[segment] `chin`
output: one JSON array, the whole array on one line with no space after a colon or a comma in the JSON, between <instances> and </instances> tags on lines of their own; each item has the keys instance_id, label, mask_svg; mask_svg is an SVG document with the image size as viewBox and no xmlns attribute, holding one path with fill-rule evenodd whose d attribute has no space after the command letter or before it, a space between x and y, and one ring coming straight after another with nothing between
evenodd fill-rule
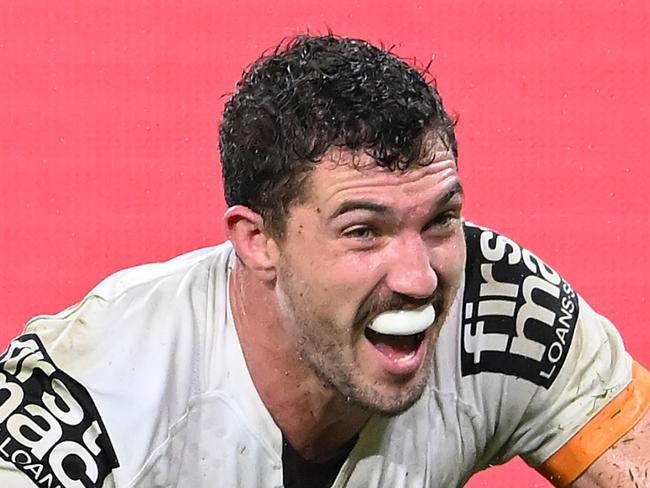
<instances>
[{"instance_id":1,"label":"chin","mask_svg":"<svg viewBox=\"0 0 650 488\"><path fill-rule=\"evenodd\" d=\"M411 408L422 396L426 388L430 374L430 367L427 366L420 371L406 383L384 383L383 387L377 387L380 382L375 382L373 387L358 387L348 392L345 396L349 402L366 411L372 414L389 417L396 416Z\"/></svg>"},{"instance_id":2,"label":"chin","mask_svg":"<svg viewBox=\"0 0 650 488\"><path fill-rule=\"evenodd\" d=\"M377 397L372 399L358 400L355 403L364 410L372 414L387 417L393 417L399 415L408 410L420 399L425 389L426 384L414 391L403 392L399 395L393 396L383 395L377 394ZM351 397L350 401L355 401Z\"/></svg>"}]
</instances>

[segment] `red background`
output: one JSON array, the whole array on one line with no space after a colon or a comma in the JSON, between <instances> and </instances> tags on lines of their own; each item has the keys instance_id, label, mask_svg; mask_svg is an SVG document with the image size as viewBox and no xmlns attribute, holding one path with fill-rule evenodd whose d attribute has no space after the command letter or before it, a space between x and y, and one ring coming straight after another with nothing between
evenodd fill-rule
<instances>
[{"instance_id":1,"label":"red background","mask_svg":"<svg viewBox=\"0 0 650 488\"><path fill-rule=\"evenodd\" d=\"M246 65L282 38L306 30L356 36L395 46L395 52L431 65L448 110L459 116L460 166L467 193L466 217L497 229L528 246L557 269L601 312L617 323L633 356L650 366L650 337L646 323L649 266L646 245L650 236L647 141L650 114L649 103L650 3L643 0L522 1L512 0L398 2L370 0L335 0L327 4L281 0L162 2L145 1L41 2L23 0L0 3L0 254L2 274L0 285L0 341L4 346L32 314L57 311L79 300L96 282L117 269L147 261L164 260L189 249L219 243L223 237L221 218L224 208L218 167L217 130L222 104ZM550 486L517 462L476 476L468 486Z\"/></svg>"}]
</instances>

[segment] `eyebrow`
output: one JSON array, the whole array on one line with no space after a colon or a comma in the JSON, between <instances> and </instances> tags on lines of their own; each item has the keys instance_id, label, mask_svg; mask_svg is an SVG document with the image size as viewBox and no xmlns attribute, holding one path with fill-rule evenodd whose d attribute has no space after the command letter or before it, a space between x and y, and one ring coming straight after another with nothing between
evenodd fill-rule
<instances>
[{"instance_id":1,"label":"eyebrow","mask_svg":"<svg viewBox=\"0 0 650 488\"><path fill-rule=\"evenodd\" d=\"M366 200L350 200L342 203L328 219L333 220L342 215L349 212L362 210L386 216L393 213L393 209L385 205ZM445 192L432 204L432 209L436 209L445 205L453 198L457 195L464 196L464 190L459 180L457 178Z\"/></svg>"},{"instance_id":2,"label":"eyebrow","mask_svg":"<svg viewBox=\"0 0 650 488\"><path fill-rule=\"evenodd\" d=\"M464 189L459 179L456 179L451 185L447 191L440 197L434 205L434 207L441 207L448 203L449 201L457 195L464 197Z\"/></svg>"},{"instance_id":3,"label":"eyebrow","mask_svg":"<svg viewBox=\"0 0 650 488\"><path fill-rule=\"evenodd\" d=\"M354 211L363 210L384 215L392 213L392 211L388 206L365 200L350 200L342 203L330 217L330 221L346 213Z\"/></svg>"}]
</instances>

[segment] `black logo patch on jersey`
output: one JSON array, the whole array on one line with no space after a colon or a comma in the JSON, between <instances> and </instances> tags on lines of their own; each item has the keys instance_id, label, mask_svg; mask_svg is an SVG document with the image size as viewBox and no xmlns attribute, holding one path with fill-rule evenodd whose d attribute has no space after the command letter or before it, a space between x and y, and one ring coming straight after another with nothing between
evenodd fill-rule
<instances>
[{"instance_id":1,"label":"black logo patch on jersey","mask_svg":"<svg viewBox=\"0 0 650 488\"><path fill-rule=\"evenodd\" d=\"M509 239L490 230L467 224L465 228L467 247L467 262L463 309L461 356L462 376L486 372L493 372L516 376L530 381L545 388L549 388L561 369L572 341L579 311L578 297L572 288L551 268L536 256Z\"/></svg>"},{"instance_id":2,"label":"black logo patch on jersey","mask_svg":"<svg viewBox=\"0 0 650 488\"><path fill-rule=\"evenodd\" d=\"M115 452L107 434L106 429L90 396L83 386L55 366L38 337L33 334L27 334L14 340L0 357L0 458L11 463L28 476L39 487L62 488L87 488L101 486L109 473L119 465Z\"/></svg>"}]
</instances>

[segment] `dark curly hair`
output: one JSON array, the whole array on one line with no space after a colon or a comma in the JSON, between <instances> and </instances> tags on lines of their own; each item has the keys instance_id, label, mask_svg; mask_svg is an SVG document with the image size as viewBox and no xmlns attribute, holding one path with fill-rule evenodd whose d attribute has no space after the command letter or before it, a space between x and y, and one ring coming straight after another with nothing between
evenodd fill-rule
<instances>
[{"instance_id":1,"label":"dark curly hair","mask_svg":"<svg viewBox=\"0 0 650 488\"><path fill-rule=\"evenodd\" d=\"M426 82L424 74L386 50L378 48L362 40L342 38L330 34L322 36L300 35L282 43L271 53L254 62L238 83L236 91L225 106L220 132L220 148L226 201L228 205L242 204L263 215L267 229L279 237L283 235L286 214L291 204L305 202L305 182L310 171L329 148L340 147L369 154L380 166L402 171L414 164L429 164L426 154L431 139L442 142L457 157L457 149L453 122L445 111L435 86Z\"/></svg>"}]
</instances>

